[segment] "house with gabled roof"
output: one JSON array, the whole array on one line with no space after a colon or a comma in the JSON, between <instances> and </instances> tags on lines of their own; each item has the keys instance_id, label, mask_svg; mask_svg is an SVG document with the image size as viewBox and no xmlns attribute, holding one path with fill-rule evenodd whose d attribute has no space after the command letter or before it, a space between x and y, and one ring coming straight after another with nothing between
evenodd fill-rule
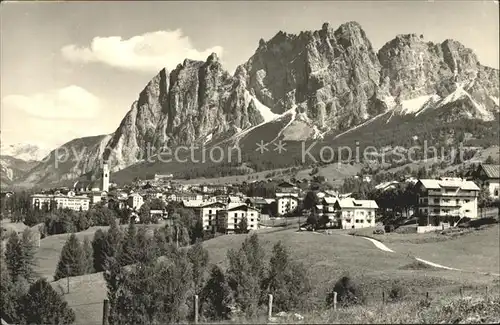
<instances>
[{"instance_id":1,"label":"house with gabled roof","mask_svg":"<svg viewBox=\"0 0 500 325\"><path fill-rule=\"evenodd\" d=\"M477 208L477 199L480 188L472 181L459 178L448 178L437 179L421 179L416 183L415 187L417 194L418 211L421 216L428 217L422 219L421 225L427 219L426 225L431 224L438 227L441 223L453 223L464 216L473 219L478 217Z\"/></svg>"},{"instance_id":2,"label":"house with gabled roof","mask_svg":"<svg viewBox=\"0 0 500 325\"><path fill-rule=\"evenodd\" d=\"M475 178L481 182L483 186L486 186L490 194L493 199L498 199L500 198L499 194L500 190L500 165L488 164L480 164L474 173Z\"/></svg>"},{"instance_id":3,"label":"house with gabled roof","mask_svg":"<svg viewBox=\"0 0 500 325\"><path fill-rule=\"evenodd\" d=\"M376 211L378 207L377 203L373 200L359 200L349 197L348 198L338 199L334 204L336 215L338 219L338 223L342 229L349 229L371 227L375 226Z\"/></svg>"}]
</instances>

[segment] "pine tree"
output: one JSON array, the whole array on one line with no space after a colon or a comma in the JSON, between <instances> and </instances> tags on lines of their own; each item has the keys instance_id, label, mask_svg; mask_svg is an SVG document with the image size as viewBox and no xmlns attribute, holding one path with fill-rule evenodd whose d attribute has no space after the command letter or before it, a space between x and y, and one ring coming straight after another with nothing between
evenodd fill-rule
<instances>
[{"instance_id":1,"label":"pine tree","mask_svg":"<svg viewBox=\"0 0 500 325\"><path fill-rule=\"evenodd\" d=\"M123 240L122 246L118 258L119 263L123 266L132 264L136 262L136 258L138 254L137 245L137 230L134 221L131 221L128 226L127 231Z\"/></svg>"},{"instance_id":2,"label":"pine tree","mask_svg":"<svg viewBox=\"0 0 500 325\"><path fill-rule=\"evenodd\" d=\"M238 252L231 249L228 253L229 265L228 271L229 283L233 291L235 301L248 316L254 316L257 311L258 305L263 299L263 291L265 275L265 267L264 263L265 253L260 245L257 234L253 234L250 238L246 238Z\"/></svg>"},{"instance_id":3,"label":"pine tree","mask_svg":"<svg viewBox=\"0 0 500 325\"><path fill-rule=\"evenodd\" d=\"M166 254L168 250L167 245L168 247L168 243L165 235L165 231L162 229L155 229L154 232L153 239L154 237L155 246L157 250L156 255L158 256L162 256Z\"/></svg>"},{"instance_id":4,"label":"pine tree","mask_svg":"<svg viewBox=\"0 0 500 325\"><path fill-rule=\"evenodd\" d=\"M209 259L209 255L208 250L204 249L201 241L197 241L197 243L191 247L188 251L187 255L190 262L192 266L192 271L194 290L195 294L199 295L203 287L204 283L204 275L206 271L208 264Z\"/></svg>"},{"instance_id":5,"label":"pine tree","mask_svg":"<svg viewBox=\"0 0 500 325\"><path fill-rule=\"evenodd\" d=\"M17 322L17 298L14 294L14 284L8 270L6 261L5 260L5 254L2 243L0 243L0 315L6 320L11 323Z\"/></svg>"},{"instance_id":6,"label":"pine tree","mask_svg":"<svg viewBox=\"0 0 500 325\"><path fill-rule=\"evenodd\" d=\"M56 280L70 276L77 276L85 274L87 266L85 265L86 259L85 253L81 244L74 233L69 236L69 237L62 249L57 267L54 275L54 279Z\"/></svg>"},{"instance_id":7,"label":"pine tree","mask_svg":"<svg viewBox=\"0 0 500 325\"><path fill-rule=\"evenodd\" d=\"M120 245L123 239L123 234L116 221L116 219L112 219L111 222L110 227L106 235L107 248L108 256L118 256L118 254L120 249Z\"/></svg>"},{"instance_id":8,"label":"pine tree","mask_svg":"<svg viewBox=\"0 0 500 325\"><path fill-rule=\"evenodd\" d=\"M276 311L289 311L298 308L304 307L311 289L305 267L301 264L291 261L289 253L286 247L279 241L273 248L273 254L270 260L270 268L268 277L265 282L265 285L269 293L273 294L275 298Z\"/></svg>"},{"instance_id":9,"label":"pine tree","mask_svg":"<svg viewBox=\"0 0 500 325\"><path fill-rule=\"evenodd\" d=\"M31 279L35 276L32 268L33 260L28 260L31 256L31 251L28 245L26 245L26 251L25 248L23 238L19 236L16 232L12 232L9 237L7 242L5 255L7 268L9 271L13 281L15 282L19 280L19 278Z\"/></svg>"},{"instance_id":10,"label":"pine tree","mask_svg":"<svg viewBox=\"0 0 500 325\"><path fill-rule=\"evenodd\" d=\"M106 261L108 255L106 251L106 235L100 228L95 233L92 241L93 261L93 267L96 272L100 272L105 269Z\"/></svg>"},{"instance_id":11,"label":"pine tree","mask_svg":"<svg viewBox=\"0 0 500 325\"><path fill-rule=\"evenodd\" d=\"M146 227L140 227L137 233L136 241L137 243L137 248L136 261L143 263L148 263L158 257L158 249L155 240L148 235L148 231Z\"/></svg>"},{"instance_id":12,"label":"pine tree","mask_svg":"<svg viewBox=\"0 0 500 325\"><path fill-rule=\"evenodd\" d=\"M86 274L89 274L94 272L94 271L93 250L91 241L90 241L88 237L87 236L84 238L83 249L85 256Z\"/></svg>"},{"instance_id":13,"label":"pine tree","mask_svg":"<svg viewBox=\"0 0 500 325\"><path fill-rule=\"evenodd\" d=\"M147 263L140 263L129 271L125 271L116 263L111 262L104 276L108 287L108 298L110 302L110 324L165 323L179 323L188 312L185 307L188 292L192 282L189 262L184 251L177 250L171 260L161 262L151 261ZM111 257L110 261L115 260Z\"/></svg>"},{"instance_id":14,"label":"pine tree","mask_svg":"<svg viewBox=\"0 0 500 325\"><path fill-rule=\"evenodd\" d=\"M114 257L118 257L123 236L121 231L118 227L115 219L111 224L110 228L106 233L100 229L95 232L94 237L92 241L94 268L96 272L100 272L106 269L107 259Z\"/></svg>"},{"instance_id":15,"label":"pine tree","mask_svg":"<svg viewBox=\"0 0 500 325\"><path fill-rule=\"evenodd\" d=\"M229 267L227 272L229 285L230 285L235 302L246 315L250 317L255 316L258 307L261 294L260 289L260 282L258 277L252 272L252 268L246 255L240 251L239 252L232 249L228 250Z\"/></svg>"},{"instance_id":16,"label":"pine tree","mask_svg":"<svg viewBox=\"0 0 500 325\"><path fill-rule=\"evenodd\" d=\"M22 267L22 271L23 277L31 283L38 276L34 270L36 266L36 255L37 245L36 241L35 236L40 236L35 233L28 228L27 228L22 232L21 242L23 255L22 262L23 260Z\"/></svg>"},{"instance_id":17,"label":"pine tree","mask_svg":"<svg viewBox=\"0 0 500 325\"><path fill-rule=\"evenodd\" d=\"M210 320L225 320L229 319L230 311L230 306L232 302L231 290L223 271L216 265L214 265L211 270L210 277L202 291L201 298L201 315Z\"/></svg>"},{"instance_id":18,"label":"pine tree","mask_svg":"<svg viewBox=\"0 0 500 325\"><path fill-rule=\"evenodd\" d=\"M239 223L237 225L237 229L238 233L243 234L247 233L248 231L248 225L247 218L245 217L243 217Z\"/></svg>"},{"instance_id":19,"label":"pine tree","mask_svg":"<svg viewBox=\"0 0 500 325\"><path fill-rule=\"evenodd\" d=\"M12 232L9 236L7 242L5 255L6 265L11 277L15 281L20 275L21 277L22 259L23 252L22 249L21 240L16 232Z\"/></svg>"},{"instance_id":20,"label":"pine tree","mask_svg":"<svg viewBox=\"0 0 500 325\"><path fill-rule=\"evenodd\" d=\"M23 319L26 324L70 324L75 321L75 313L68 305L66 301L59 295L45 279L40 279L31 285L28 292L21 300L21 304L20 304L23 314Z\"/></svg>"}]
</instances>

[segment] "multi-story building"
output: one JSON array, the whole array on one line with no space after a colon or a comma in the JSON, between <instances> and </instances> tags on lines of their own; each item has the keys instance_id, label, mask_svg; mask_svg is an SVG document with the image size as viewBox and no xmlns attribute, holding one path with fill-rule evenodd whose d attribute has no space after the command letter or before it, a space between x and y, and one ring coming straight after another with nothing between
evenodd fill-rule
<instances>
[{"instance_id":1,"label":"multi-story building","mask_svg":"<svg viewBox=\"0 0 500 325\"><path fill-rule=\"evenodd\" d=\"M230 233L234 233L237 229L238 226L243 219L246 218L248 231L259 229L260 214L258 210L254 208L250 207L244 203L229 203L225 209L218 210L217 217L217 229L219 232Z\"/></svg>"},{"instance_id":2,"label":"multi-story building","mask_svg":"<svg viewBox=\"0 0 500 325\"><path fill-rule=\"evenodd\" d=\"M347 229L371 227L375 226L376 211L378 207L377 203L373 200L358 200L349 197L337 200L334 205L335 207L337 221L341 229Z\"/></svg>"},{"instance_id":3,"label":"multi-story building","mask_svg":"<svg viewBox=\"0 0 500 325\"><path fill-rule=\"evenodd\" d=\"M438 226L444 222L453 224L461 218L466 217L473 219L478 217L477 208L477 197L480 189L474 182L465 180L458 178L442 178L440 179L420 179L416 185L418 204L417 210L422 217L420 223L432 224Z\"/></svg>"},{"instance_id":4,"label":"multi-story building","mask_svg":"<svg viewBox=\"0 0 500 325\"><path fill-rule=\"evenodd\" d=\"M284 215L295 210L297 208L299 200L299 189L292 184L288 182L284 182L279 184L275 194L276 198L276 206L277 210L276 213L279 217L279 215Z\"/></svg>"},{"instance_id":5,"label":"multi-story building","mask_svg":"<svg viewBox=\"0 0 500 325\"><path fill-rule=\"evenodd\" d=\"M66 208L77 211L85 211L89 210L90 202L90 197L83 195L74 195L74 192L70 192L66 195L60 194L35 194L31 196L32 205L34 209L44 209L48 210L57 209L62 209Z\"/></svg>"},{"instance_id":6,"label":"multi-story building","mask_svg":"<svg viewBox=\"0 0 500 325\"><path fill-rule=\"evenodd\" d=\"M142 196L138 193L134 193L130 194L127 201L127 205L131 208L136 210L140 209L143 204L144 204L144 200Z\"/></svg>"},{"instance_id":7,"label":"multi-story building","mask_svg":"<svg viewBox=\"0 0 500 325\"><path fill-rule=\"evenodd\" d=\"M224 203L215 201L187 200L183 202L183 207L193 209L198 218L202 220L203 229L207 231L215 231L217 223L216 220L218 211L225 209L226 205Z\"/></svg>"}]
</instances>

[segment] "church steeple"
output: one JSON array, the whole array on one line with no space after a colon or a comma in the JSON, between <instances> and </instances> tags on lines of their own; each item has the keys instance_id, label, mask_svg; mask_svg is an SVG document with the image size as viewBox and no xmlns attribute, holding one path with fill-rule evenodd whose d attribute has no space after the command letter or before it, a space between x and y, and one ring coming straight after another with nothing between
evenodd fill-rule
<instances>
[{"instance_id":1,"label":"church steeple","mask_svg":"<svg viewBox=\"0 0 500 325\"><path fill-rule=\"evenodd\" d=\"M104 191L108 192L109 190L109 181L110 173L109 168L108 161L104 161L103 164L102 176L101 185L101 190Z\"/></svg>"}]
</instances>

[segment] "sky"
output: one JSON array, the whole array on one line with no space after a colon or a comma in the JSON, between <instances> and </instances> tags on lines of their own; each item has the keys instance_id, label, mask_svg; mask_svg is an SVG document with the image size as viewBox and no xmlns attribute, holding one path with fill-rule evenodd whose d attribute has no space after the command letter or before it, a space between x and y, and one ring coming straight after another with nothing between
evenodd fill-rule
<instances>
[{"instance_id":1,"label":"sky","mask_svg":"<svg viewBox=\"0 0 500 325\"><path fill-rule=\"evenodd\" d=\"M238 65L248 60L258 47L259 39L269 40L280 30L289 33L298 33L304 30L319 30L325 21L334 27L348 21L359 22L376 50L399 34L422 33L427 41L441 42L449 38L457 40L475 51L481 63L495 68L499 68L499 24L498 1L458 1L412 1L275 1L215 1L191 2L143 1L117 2L1 2L0 7L0 27L1 55L0 59L1 137L2 144L28 143L51 149L78 137L112 133L150 79L164 67L173 69L186 58L204 60L213 52L217 53L225 68L232 73Z\"/></svg>"}]
</instances>

